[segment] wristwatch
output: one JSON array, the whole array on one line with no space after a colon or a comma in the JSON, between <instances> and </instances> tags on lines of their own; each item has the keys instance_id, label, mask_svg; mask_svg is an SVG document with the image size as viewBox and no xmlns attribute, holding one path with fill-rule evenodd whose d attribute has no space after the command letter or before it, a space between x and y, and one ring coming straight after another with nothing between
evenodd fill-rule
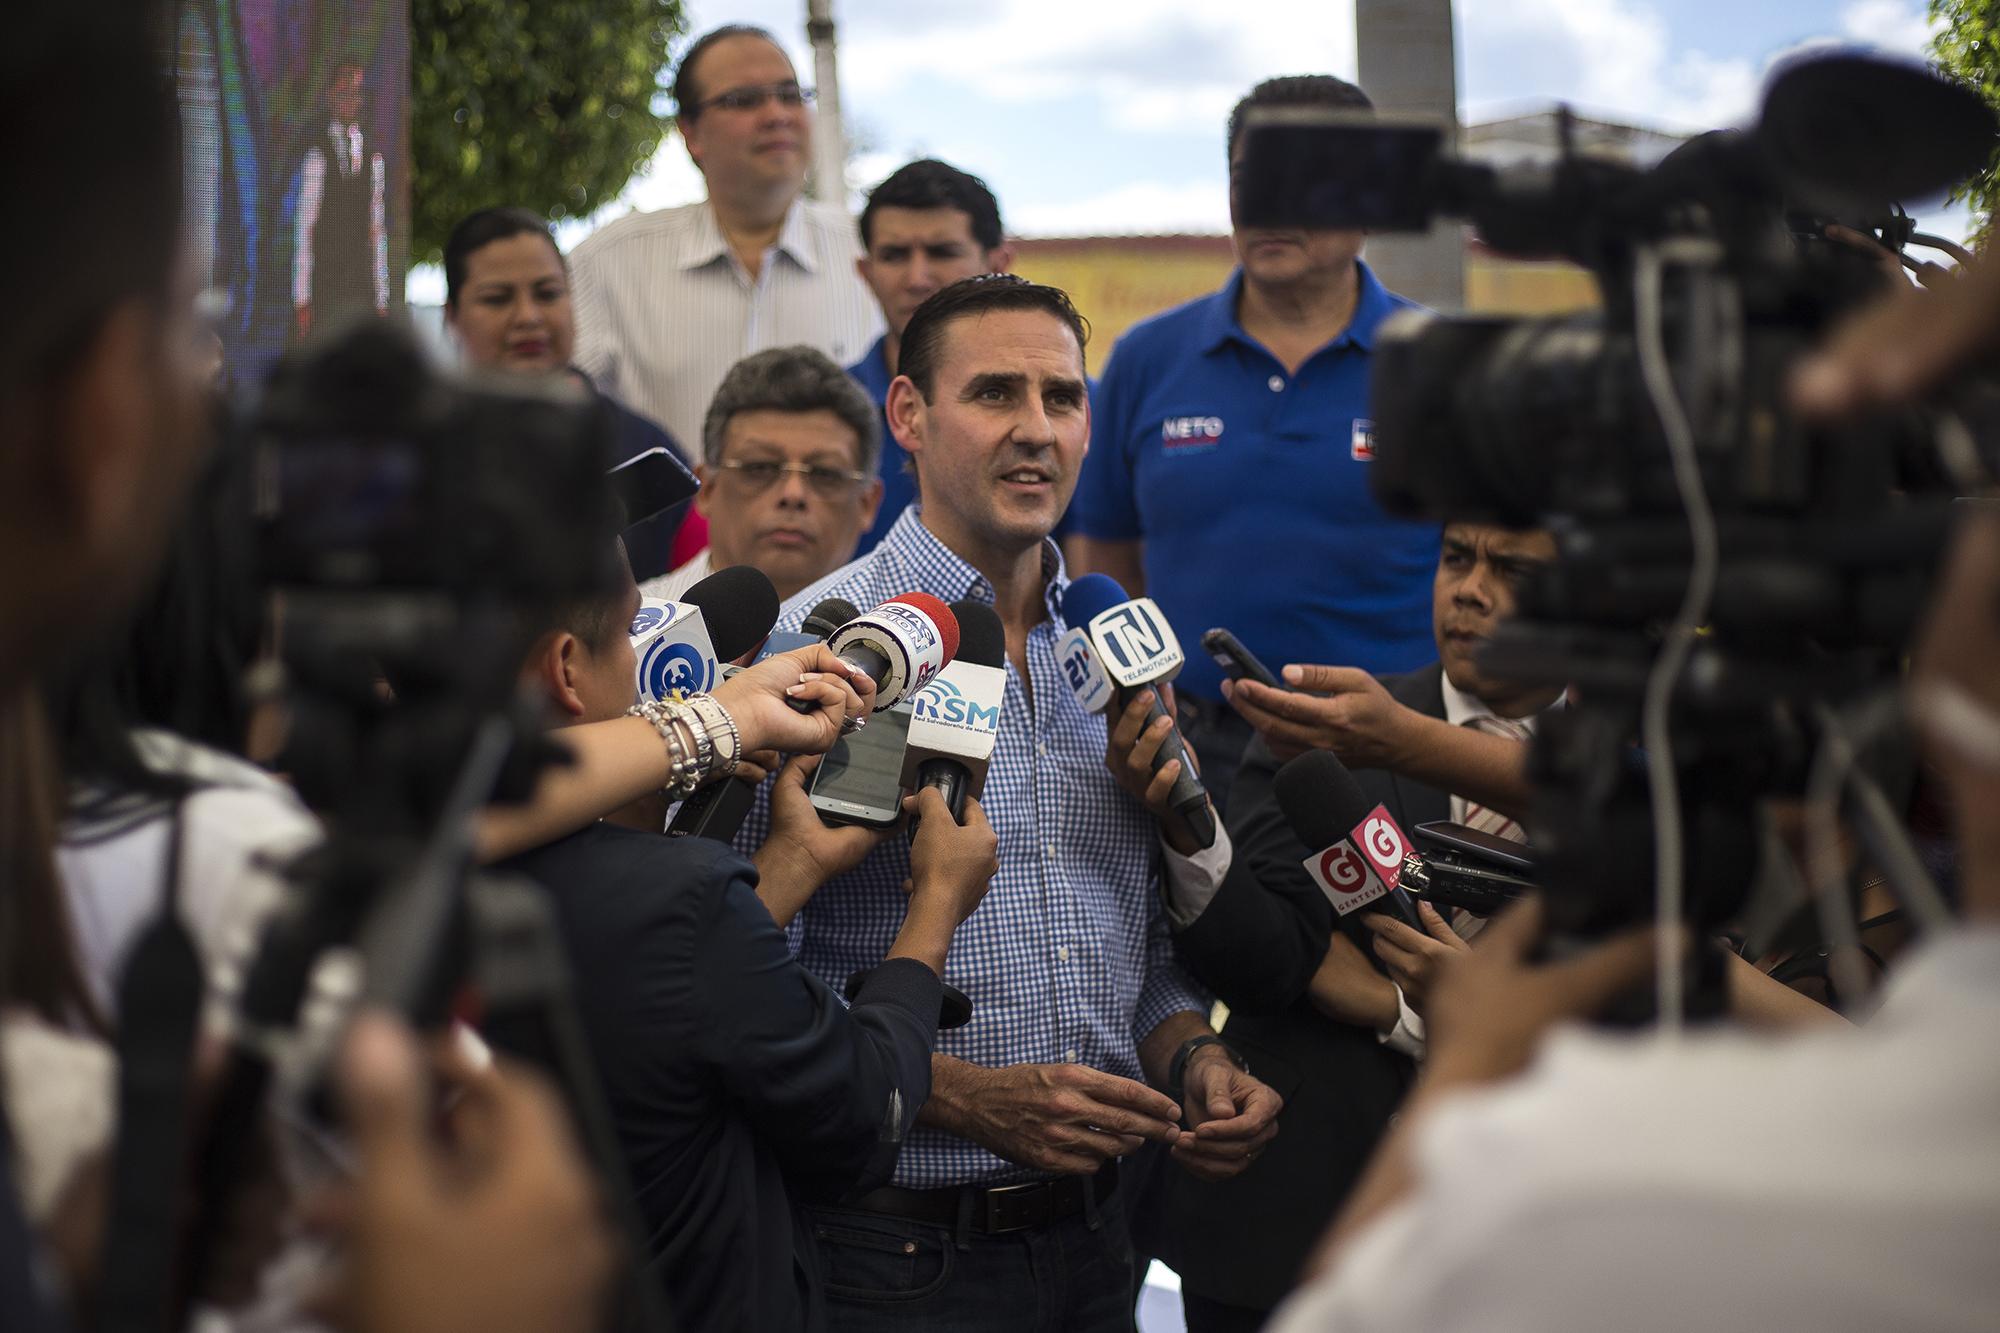
<instances>
[{"instance_id":1,"label":"wristwatch","mask_svg":"<svg viewBox=\"0 0 2000 1333\"><path fill-rule=\"evenodd\" d=\"M1247 1061L1217 1034L1207 1033L1195 1036L1182 1043L1175 1053L1170 1064L1168 1082L1169 1095L1177 1102L1184 1101L1184 1078L1187 1064L1195 1051L1207 1045L1217 1045L1240 1071L1248 1072Z\"/></svg>"}]
</instances>

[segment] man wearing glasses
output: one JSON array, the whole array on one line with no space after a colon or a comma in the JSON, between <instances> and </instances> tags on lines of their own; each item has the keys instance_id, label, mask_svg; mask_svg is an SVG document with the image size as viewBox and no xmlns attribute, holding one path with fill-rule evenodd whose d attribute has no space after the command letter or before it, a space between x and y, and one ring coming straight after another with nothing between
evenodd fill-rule
<instances>
[{"instance_id":1,"label":"man wearing glasses","mask_svg":"<svg viewBox=\"0 0 2000 1333\"><path fill-rule=\"evenodd\" d=\"M728 371L709 406L701 433L703 458L695 469L703 484L694 504L708 522L709 548L668 574L641 585L644 594L671 600L715 569L746 563L763 570L784 600L849 561L875 514L883 489L875 470L880 442L878 411L867 393L826 356L807 346L773 348L744 358Z\"/></svg>"},{"instance_id":2,"label":"man wearing glasses","mask_svg":"<svg viewBox=\"0 0 2000 1333\"><path fill-rule=\"evenodd\" d=\"M695 40L680 62L673 87L679 132L707 187L705 202L629 215L593 232L569 257L577 331L576 362L603 390L665 426L680 441L702 438L703 414L729 367L748 354L770 347L809 345L843 365L857 361L883 329L879 310L854 268L860 249L854 225L839 203L813 203L800 198L812 143L811 91L801 87L790 61L767 31L729 24Z\"/></svg>"}]
</instances>

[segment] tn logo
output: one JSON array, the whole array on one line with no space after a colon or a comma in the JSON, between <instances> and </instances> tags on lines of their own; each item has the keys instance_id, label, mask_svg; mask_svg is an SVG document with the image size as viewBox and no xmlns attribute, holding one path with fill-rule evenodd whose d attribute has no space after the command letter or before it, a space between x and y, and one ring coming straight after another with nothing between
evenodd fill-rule
<instances>
[{"instance_id":1,"label":"tn logo","mask_svg":"<svg viewBox=\"0 0 2000 1333\"><path fill-rule=\"evenodd\" d=\"M1116 661L1120 668L1130 670L1167 654L1168 630L1139 606L1127 605L1101 621L1099 630L1106 653Z\"/></svg>"}]
</instances>

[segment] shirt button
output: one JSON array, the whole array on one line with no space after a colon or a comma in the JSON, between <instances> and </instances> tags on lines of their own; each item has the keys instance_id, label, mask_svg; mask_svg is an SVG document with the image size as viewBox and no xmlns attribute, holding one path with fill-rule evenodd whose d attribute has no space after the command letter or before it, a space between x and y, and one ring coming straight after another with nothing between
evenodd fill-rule
<instances>
[{"instance_id":1,"label":"shirt button","mask_svg":"<svg viewBox=\"0 0 2000 1333\"><path fill-rule=\"evenodd\" d=\"M1037 743L1037 751L1039 755L1046 758L1050 753L1048 745L1045 741Z\"/></svg>"},{"instance_id":2,"label":"shirt button","mask_svg":"<svg viewBox=\"0 0 2000 1333\"><path fill-rule=\"evenodd\" d=\"M1283 391L1285 385L1285 381L1283 377L1279 375L1273 375L1267 380L1268 388L1274 393Z\"/></svg>"},{"instance_id":3,"label":"shirt button","mask_svg":"<svg viewBox=\"0 0 2000 1333\"><path fill-rule=\"evenodd\" d=\"M1078 1054L1075 1048L1065 1050L1064 1057L1067 1062L1074 1063L1078 1060Z\"/></svg>"},{"instance_id":4,"label":"shirt button","mask_svg":"<svg viewBox=\"0 0 2000 1333\"><path fill-rule=\"evenodd\" d=\"M1070 951L1066 945L1058 948L1057 953L1058 961L1067 962L1070 955Z\"/></svg>"},{"instance_id":5,"label":"shirt button","mask_svg":"<svg viewBox=\"0 0 2000 1333\"><path fill-rule=\"evenodd\" d=\"M1056 858L1057 854L1057 848L1053 843L1045 845L1044 851L1047 858L1052 860Z\"/></svg>"}]
</instances>

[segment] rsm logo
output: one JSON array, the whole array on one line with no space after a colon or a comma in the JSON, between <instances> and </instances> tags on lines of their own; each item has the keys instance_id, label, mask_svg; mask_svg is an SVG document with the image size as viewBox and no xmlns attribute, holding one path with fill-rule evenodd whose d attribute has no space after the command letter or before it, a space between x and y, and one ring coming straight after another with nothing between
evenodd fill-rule
<instances>
[{"instance_id":1,"label":"rsm logo","mask_svg":"<svg viewBox=\"0 0 2000 1333\"><path fill-rule=\"evenodd\" d=\"M914 713L916 717L939 723L987 731L997 730L999 719L999 706L985 707L967 698L951 680L940 678L930 683L914 696Z\"/></svg>"}]
</instances>

